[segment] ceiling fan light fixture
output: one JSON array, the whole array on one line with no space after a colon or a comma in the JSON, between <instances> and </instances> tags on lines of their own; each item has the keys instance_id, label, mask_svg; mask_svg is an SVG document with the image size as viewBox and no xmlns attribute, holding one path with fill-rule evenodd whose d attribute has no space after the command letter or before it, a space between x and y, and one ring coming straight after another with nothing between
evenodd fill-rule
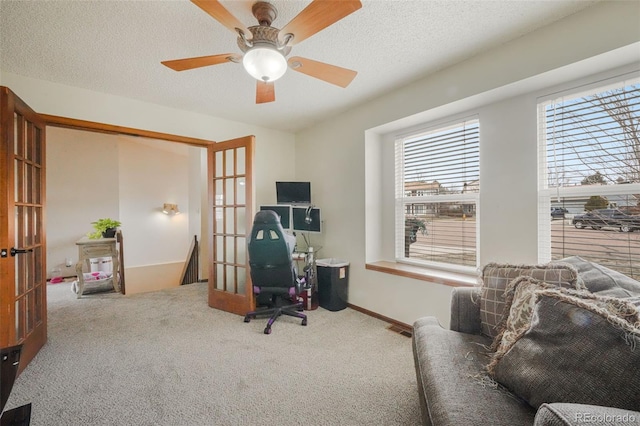
<instances>
[{"instance_id":1,"label":"ceiling fan light fixture","mask_svg":"<svg viewBox=\"0 0 640 426\"><path fill-rule=\"evenodd\" d=\"M272 82L278 79L284 75L287 69L287 62L283 54L274 47L269 44L264 43L256 44L250 49L245 52L243 59L243 65L246 71L253 77L258 80L266 82Z\"/></svg>"}]
</instances>

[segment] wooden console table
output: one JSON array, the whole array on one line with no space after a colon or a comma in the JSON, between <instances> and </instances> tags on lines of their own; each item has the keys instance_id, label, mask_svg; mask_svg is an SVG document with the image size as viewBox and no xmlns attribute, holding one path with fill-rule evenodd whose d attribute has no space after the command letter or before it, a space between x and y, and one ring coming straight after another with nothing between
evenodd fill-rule
<instances>
[{"instance_id":1,"label":"wooden console table","mask_svg":"<svg viewBox=\"0 0 640 426\"><path fill-rule=\"evenodd\" d=\"M85 265L90 272L90 259L105 257L111 257L112 261L112 275L109 279L115 291L120 293L119 272L120 266L118 252L116 244L117 238L110 238L90 239L86 236L75 242L78 247L78 261L76 265L77 279L78 285L77 298L81 298L83 293L85 284L84 279L83 268Z\"/></svg>"}]
</instances>

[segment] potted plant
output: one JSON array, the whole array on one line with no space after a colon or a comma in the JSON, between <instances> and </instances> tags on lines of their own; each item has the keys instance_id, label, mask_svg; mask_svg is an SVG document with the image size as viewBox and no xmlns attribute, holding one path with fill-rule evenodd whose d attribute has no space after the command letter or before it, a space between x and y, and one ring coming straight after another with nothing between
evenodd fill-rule
<instances>
[{"instance_id":1,"label":"potted plant","mask_svg":"<svg viewBox=\"0 0 640 426\"><path fill-rule=\"evenodd\" d=\"M417 232L420 231L422 235L427 235L427 230L425 221L419 218L415 217L407 217L405 220L405 257L410 257L410 251L409 246L413 243L417 241Z\"/></svg>"},{"instance_id":2,"label":"potted plant","mask_svg":"<svg viewBox=\"0 0 640 426\"><path fill-rule=\"evenodd\" d=\"M91 223L92 224L96 232L89 233L88 237L92 239L105 238L111 238L115 237L116 229L121 226L121 222L108 218L103 218Z\"/></svg>"}]
</instances>

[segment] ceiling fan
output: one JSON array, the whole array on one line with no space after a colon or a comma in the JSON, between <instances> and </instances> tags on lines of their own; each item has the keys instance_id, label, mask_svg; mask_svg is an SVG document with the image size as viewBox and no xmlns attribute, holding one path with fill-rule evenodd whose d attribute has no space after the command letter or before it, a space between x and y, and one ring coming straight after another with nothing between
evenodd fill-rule
<instances>
[{"instance_id":1,"label":"ceiling fan","mask_svg":"<svg viewBox=\"0 0 640 426\"><path fill-rule=\"evenodd\" d=\"M286 59L292 47L357 10L362 6L360 0L314 0L285 26L281 29L270 26L277 16L277 9L271 3L260 1L253 4L252 12L260 25L246 27L216 0L190 0L195 4L230 30L238 34L237 45L244 54L230 53L165 61L162 64L176 71L182 71L229 62L242 63L247 72L257 80L256 103L266 103L275 101L274 81L281 77L288 68L341 87L347 87L356 76L356 71L297 56Z\"/></svg>"}]
</instances>

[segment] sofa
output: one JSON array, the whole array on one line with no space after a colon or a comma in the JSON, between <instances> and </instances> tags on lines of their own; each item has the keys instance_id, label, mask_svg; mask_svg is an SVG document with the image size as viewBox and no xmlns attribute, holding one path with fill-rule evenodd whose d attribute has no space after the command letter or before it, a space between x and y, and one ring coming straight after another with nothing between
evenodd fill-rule
<instances>
[{"instance_id":1,"label":"sofa","mask_svg":"<svg viewBox=\"0 0 640 426\"><path fill-rule=\"evenodd\" d=\"M424 425L576 425L581 424L640 425L640 283L628 276L575 256L544 265L506 265L494 263L485 266L479 275L479 286L453 288L451 304L450 330L444 329L434 317L419 318L413 325L413 350L422 416Z\"/></svg>"}]
</instances>

